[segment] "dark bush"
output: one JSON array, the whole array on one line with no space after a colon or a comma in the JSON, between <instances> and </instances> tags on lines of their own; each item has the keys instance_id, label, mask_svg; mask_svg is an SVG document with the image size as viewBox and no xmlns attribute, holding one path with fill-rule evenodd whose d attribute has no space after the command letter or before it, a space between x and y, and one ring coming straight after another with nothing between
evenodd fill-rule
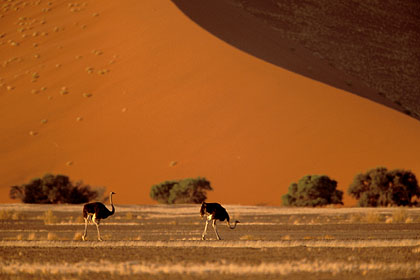
<instances>
[{"instance_id":1,"label":"dark bush","mask_svg":"<svg viewBox=\"0 0 420 280\"><path fill-rule=\"evenodd\" d=\"M85 203L95 199L100 199L105 189L101 188L93 191L89 185L84 185L81 181L74 184L70 181L69 176L61 175L46 174L44 177L31 180L29 183L18 186L12 186L9 195L11 199L18 199L25 203L51 204L64 203L69 203L74 204Z\"/></svg>"},{"instance_id":2,"label":"dark bush","mask_svg":"<svg viewBox=\"0 0 420 280\"><path fill-rule=\"evenodd\" d=\"M415 174L410 171L402 170L398 169L390 171L383 167L379 167L370 170L365 173L361 173L356 175L348 190L350 195L358 200L357 205L363 207L392 206L412 206L416 204L413 198L420 198L420 189Z\"/></svg>"},{"instance_id":3,"label":"dark bush","mask_svg":"<svg viewBox=\"0 0 420 280\"><path fill-rule=\"evenodd\" d=\"M162 183L152 186L150 193L150 197L160 203L167 204L194 203L197 204L201 203L207 199L206 191L211 191L212 189L209 182L204 178L200 178L192 179L191 178L175 181L166 181Z\"/></svg>"},{"instance_id":4,"label":"dark bush","mask_svg":"<svg viewBox=\"0 0 420 280\"><path fill-rule=\"evenodd\" d=\"M307 175L300 179L298 183L292 183L289 187L289 191L286 195L282 195L283 205L286 206L311 207L328 205L331 204L343 204L342 201L343 192L336 189L338 183L334 180L331 180L328 176L322 175Z\"/></svg>"}]
</instances>

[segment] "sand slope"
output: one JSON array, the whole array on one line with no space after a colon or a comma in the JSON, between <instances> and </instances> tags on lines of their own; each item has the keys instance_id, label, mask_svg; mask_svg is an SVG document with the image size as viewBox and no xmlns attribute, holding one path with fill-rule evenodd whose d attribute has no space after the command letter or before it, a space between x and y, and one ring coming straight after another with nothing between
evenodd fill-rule
<instances>
[{"instance_id":1,"label":"sand slope","mask_svg":"<svg viewBox=\"0 0 420 280\"><path fill-rule=\"evenodd\" d=\"M2 6L0 49L0 124L2 131L0 135L0 202L7 202L10 185L20 184L48 172L68 174L73 180L81 180L95 186L104 186L116 192L115 203L151 203L149 192L151 185L169 179L203 176L210 180L215 191L209 194L209 199L229 203L251 204L258 203L279 204L290 183L307 174L326 174L338 181L340 189L346 189L356 173L381 165L391 168L405 168L420 172L419 156L420 124L415 120L386 107L293 73L246 53L219 39L192 21L170 1L100 1L56 1L11 2ZM297 47L294 56L301 57L309 54ZM308 57L311 63L318 61Z\"/></svg>"}]
</instances>

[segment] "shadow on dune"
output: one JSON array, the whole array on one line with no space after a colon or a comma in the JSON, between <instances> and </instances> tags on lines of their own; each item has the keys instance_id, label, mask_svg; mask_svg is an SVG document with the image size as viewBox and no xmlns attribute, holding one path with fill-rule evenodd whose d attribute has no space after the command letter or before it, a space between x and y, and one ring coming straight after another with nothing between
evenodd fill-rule
<instances>
[{"instance_id":1,"label":"shadow on dune","mask_svg":"<svg viewBox=\"0 0 420 280\"><path fill-rule=\"evenodd\" d=\"M280 32L268 24L263 20L252 15L246 12L240 4L225 0L200 1L180 0L172 0L173 3L189 18L204 29L225 42L243 51L267 62L296 73L346 91L353 93L402 112L405 110L400 105L390 101L376 90L367 86L358 79L354 78L342 71L338 70L329 63L317 57L311 52L295 41L284 37Z\"/></svg>"}]
</instances>

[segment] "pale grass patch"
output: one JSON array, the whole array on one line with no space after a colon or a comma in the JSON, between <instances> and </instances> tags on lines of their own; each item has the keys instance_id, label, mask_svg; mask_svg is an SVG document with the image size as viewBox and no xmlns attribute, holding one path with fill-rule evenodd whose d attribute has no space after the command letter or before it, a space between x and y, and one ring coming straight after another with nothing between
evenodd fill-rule
<instances>
[{"instance_id":1,"label":"pale grass patch","mask_svg":"<svg viewBox=\"0 0 420 280\"><path fill-rule=\"evenodd\" d=\"M35 233L30 233L28 236L28 240L31 241L36 240L36 236Z\"/></svg>"},{"instance_id":2,"label":"pale grass patch","mask_svg":"<svg viewBox=\"0 0 420 280\"><path fill-rule=\"evenodd\" d=\"M334 236L330 235L323 235L325 236L321 237L321 239L328 240L333 240L336 238Z\"/></svg>"},{"instance_id":3,"label":"pale grass patch","mask_svg":"<svg viewBox=\"0 0 420 280\"><path fill-rule=\"evenodd\" d=\"M25 218L25 214L23 212L19 211L13 211L11 219L16 221L19 220L24 220Z\"/></svg>"},{"instance_id":4,"label":"pale grass patch","mask_svg":"<svg viewBox=\"0 0 420 280\"><path fill-rule=\"evenodd\" d=\"M22 213L24 212L11 210L2 209L1 211L0 209L0 220L23 220L25 217L26 216Z\"/></svg>"},{"instance_id":5,"label":"pale grass patch","mask_svg":"<svg viewBox=\"0 0 420 280\"><path fill-rule=\"evenodd\" d=\"M251 235L244 235L239 238L241 240L258 240L255 236Z\"/></svg>"},{"instance_id":6,"label":"pale grass patch","mask_svg":"<svg viewBox=\"0 0 420 280\"><path fill-rule=\"evenodd\" d=\"M398 208L400 209L395 210L392 215L392 219L393 223L403 223L407 220L408 216L408 214L407 210L403 208Z\"/></svg>"},{"instance_id":7,"label":"pale grass patch","mask_svg":"<svg viewBox=\"0 0 420 280\"><path fill-rule=\"evenodd\" d=\"M84 235L80 232L76 232L73 238L73 241L81 241L82 239L82 235Z\"/></svg>"},{"instance_id":8,"label":"pale grass patch","mask_svg":"<svg viewBox=\"0 0 420 280\"><path fill-rule=\"evenodd\" d=\"M110 234L105 234L103 235L101 234L102 239L105 240L112 240L112 235Z\"/></svg>"},{"instance_id":9,"label":"pale grass patch","mask_svg":"<svg viewBox=\"0 0 420 280\"><path fill-rule=\"evenodd\" d=\"M412 217L407 217L405 221L405 223L413 223L414 221Z\"/></svg>"},{"instance_id":10,"label":"pale grass patch","mask_svg":"<svg viewBox=\"0 0 420 280\"><path fill-rule=\"evenodd\" d=\"M3 208L0 212L0 220L6 220L11 219L12 215L12 211L4 209Z\"/></svg>"},{"instance_id":11,"label":"pale grass patch","mask_svg":"<svg viewBox=\"0 0 420 280\"><path fill-rule=\"evenodd\" d=\"M133 238L133 240L137 241L141 241L142 240L142 236L141 235L137 235L139 236Z\"/></svg>"},{"instance_id":12,"label":"pale grass patch","mask_svg":"<svg viewBox=\"0 0 420 280\"><path fill-rule=\"evenodd\" d=\"M415 248L411 251L414 253L420 253L420 246Z\"/></svg>"},{"instance_id":13,"label":"pale grass patch","mask_svg":"<svg viewBox=\"0 0 420 280\"><path fill-rule=\"evenodd\" d=\"M79 262L70 264L66 263L26 263L14 262L1 265L2 272L8 275L14 275L22 273L34 274L36 272L42 272L42 275L53 275L58 276L62 275L77 274L81 276L86 273L106 273L115 276L137 276L172 274L183 275L187 274L194 275L202 275L210 273L221 273L225 275L288 275L296 273L330 273L334 275L341 273L355 273L366 274L377 271L386 272L392 272L403 271L413 273L420 270L420 262L402 263L374 262L355 262L333 261L309 260L303 259L303 260L279 262L262 262L256 265L250 265L226 261L221 263L206 263L202 264L192 263L185 263L165 264L154 262L119 262L103 261L99 263L95 262Z\"/></svg>"},{"instance_id":14,"label":"pale grass patch","mask_svg":"<svg viewBox=\"0 0 420 280\"><path fill-rule=\"evenodd\" d=\"M363 214L361 213L354 213L349 216L349 222L352 223L380 223L382 219L380 214L378 212L374 211L372 212L368 212Z\"/></svg>"},{"instance_id":15,"label":"pale grass patch","mask_svg":"<svg viewBox=\"0 0 420 280\"><path fill-rule=\"evenodd\" d=\"M367 223L375 224L373 223L380 223L381 221L381 215L377 212L369 212L365 214L364 221Z\"/></svg>"},{"instance_id":16,"label":"pale grass patch","mask_svg":"<svg viewBox=\"0 0 420 280\"><path fill-rule=\"evenodd\" d=\"M54 215L53 211L51 210L49 210L43 213L45 214L42 217L45 225L56 224L58 221L58 217Z\"/></svg>"},{"instance_id":17,"label":"pale grass patch","mask_svg":"<svg viewBox=\"0 0 420 280\"><path fill-rule=\"evenodd\" d=\"M71 224L79 224L84 223L84 218L80 216L75 216L77 217L71 216L68 218L68 222L66 223Z\"/></svg>"},{"instance_id":18,"label":"pale grass patch","mask_svg":"<svg viewBox=\"0 0 420 280\"><path fill-rule=\"evenodd\" d=\"M57 234L50 232L49 232L47 236L47 240L50 241L55 241L60 239L58 237Z\"/></svg>"},{"instance_id":19,"label":"pale grass patch","mask_svg":"<svg viewBox=\"0 0 420 280\"><path fill-rule=\"evenodd\" d=\"M381 221L381 215L377 212L370 212L366 213L363 220L367 223L380 223Z\"/></svg>"},{"instance_id":20,"label":"pale grass patch","mask_svg":"<svg viewBox=\"0 0 420 280\"><path fill-rule=\"evenodd\" d=\"M135 217L132 212L127 212L125 216L125 219L130 220L134 219Z\"/></svg>"}]
</instances>

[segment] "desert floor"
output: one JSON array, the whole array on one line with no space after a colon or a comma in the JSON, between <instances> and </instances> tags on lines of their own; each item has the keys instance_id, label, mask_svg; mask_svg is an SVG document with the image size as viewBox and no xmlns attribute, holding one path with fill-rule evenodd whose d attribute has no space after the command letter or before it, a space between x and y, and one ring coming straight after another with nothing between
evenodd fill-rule
<instances>
[{"instance_id":1,"label":"desert floor","mask_svg":"<svg viewBox=\"0 0 420 280\"><path fill-rule=\"evenodd\" d=\"M199 205L162 206L158 205L116 205L116 215L102 221L101 228L103 242L96 241L96 230L93 224L88 226L88 241L81 241L84 225L81 216L81 206L2 204L0 210L0 279L89 279L93 278L112 279L215 279L299 279L412 279L420 277L420 209L394 208L333 208L313 209L226 205L232 220L241 220L235 230L230 230L221 222L218 229L223 240L217 241L211 226L208 231L207 240L201 241L201 234L205 224L199 215Z\"/></svg>"}]
</instances>

